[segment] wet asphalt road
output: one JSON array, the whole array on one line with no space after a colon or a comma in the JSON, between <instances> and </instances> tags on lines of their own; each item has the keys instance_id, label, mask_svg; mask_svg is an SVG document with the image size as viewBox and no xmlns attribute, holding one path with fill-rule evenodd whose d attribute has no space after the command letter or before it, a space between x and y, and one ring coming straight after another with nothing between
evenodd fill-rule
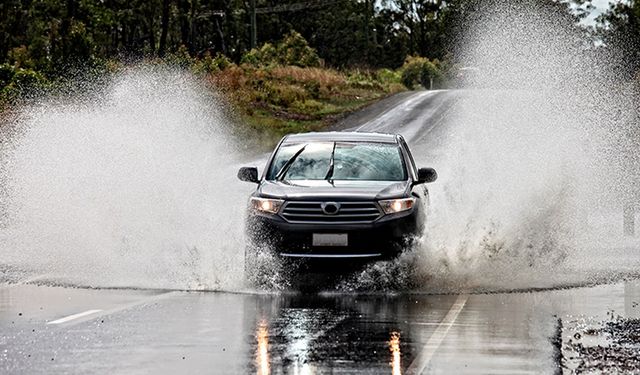
<instances>
[{"instance_id":1,"label":"wet asphalt road","mask_svg":"<svg viewBox=\"0 0 640 375\"><path fill-rule=\"evenodd\" d=\"M356 295L334 294L307 295L299 294L260 294L127 290L100 290L17 284L0 288L0 323L2 327L0 346L0 362L3 373L224 373L282 373L303 374L326 373L375 373L380 374L421 373L554 373L556 364L551 338L556 334L557 316L585 315L605 317L612 310L623 316L639 317L640 285L628 282L594 287L538 292L462 295Z\"/></svg>"},{"instance_id":2,"label":"wet asphalt road","mask_svg":"<svg viewBox=\"0 0 640 375\"><path fill-rule=\"evenodd\" d=\"M16 374L53 373L124 373L129 374L168 373L275 374L366 373L395 374L426 373L554 373L557 369L557 350L551 341L557 334L558 317L581 315L606 318L611 312L628 317L640 317L640 286L632 281L598 286L508 293L447 295L408 294L386 295L365 294L239 293L119 289L99 289L64 287L30 275L11 279L0 277L0 373ZM363 111L337 126L341 129L400 132L413 144L444 130L439 127L458 98L453 92L415 92L392 98L380 106Z\"/></svg>"}]
</instances>

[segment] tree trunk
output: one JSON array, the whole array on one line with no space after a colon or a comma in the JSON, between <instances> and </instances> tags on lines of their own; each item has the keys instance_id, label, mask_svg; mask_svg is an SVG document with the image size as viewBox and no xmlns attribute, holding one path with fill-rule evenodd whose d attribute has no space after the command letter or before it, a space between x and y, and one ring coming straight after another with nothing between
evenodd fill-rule
<instances>
[{"instance_id":1,"label":"tree trunk","mask_svg":"<svg viewBox=\"0 0 640 375\"><path fill-rule=\"evenodd\" d=\"M155 54L156 42L156 37L155 24L153 14L154 13L150 12L151 13L148 19L148 38L150 49L150 51L149 51L151 55Z\"/></svg>"},{"instance_id":2,"label":"tree trunk","mask_svg":"<svg viewBox=\"0 0 640 375\"><path fill-rule=\"evenodd\" d=\"M426 27L426 23L424 19L424 14L420 19L420 44L419 48L421 56L426 57L427 55L427 45L426 38L427 34Z\"/></svg>"},{"instance_id":3,"label":"tree trunk","mask_svg":"<svg viewBox=\"0 0 640 375\"><path fill-rule=\"evenodd\" d=\"M251 49L253 49L257 47L257 32L256 9L256 1L254 0L250 0L250 22L251 26L250 35L250 45Z\"/></svg>"},{"instance_id":4,"label":"tree trunk","mask_svg":"<svg viewBox=\"0 0 640 375\"><path fill-rule=\"evenodd\" d=\"M71 47L69 43L71 27L72 20L75 14L75 4L74 0L66 0L66 12L64 17L62 20L60 28L61 46L61 58L64 62L70 54Z\"/></svg>"},{"instance_id":5,"label":"tree trunk","mask_svg":"<svg viewBox=\"0 0 640 375\"><path fill-rule=\"evenodd\" d=\"M219 21L217 17L215 19L215 23L217 32L220 39L220 44L222 52L226 55L227 54L227 50L226 45L224 39L224 34Z\"/></svg>"},{"instance_id":6,"label":"tree trunk","mask_svg":"<svg viewBox=\"0 0 640 375\"><path fill-rule=\"evenodd\" d=\"M159 44L158 52L158 56L163 57L166 52L166 44L169 25L169 12L170 0L163 0L162 8L161 27L161 34Z\"/></svg>"},{"instance_id":7,"label":"tree trunk","mask_svg":"<svg viewBox=\"0 0 640 375\"><path fill-rule=\"evenodd\" d=\"M414 49L415 43L415 34L414 25L413 21L408 21L407 24L409 31L409 55L414 55L415 53L415 47Z\"/></svg>"},{"instance_id":8,"label":"tree trunk","mask_svg":"<svg viewBox=\"0 0 640 375\"><path fill-rule=\"evenodd\" d=\"M181 44L187 47L189 51L191 51L190 34L189 16L190 8L190 0L180 0L179 3L179 17L181 37Z\"/></svg>"},{"instance_id":9,"label":"tree trunk","mask_svg":"<svg viewBox=\"0 0 640 375\"><path fill-rule=\"evenodd\" d=\"M189 19L189 50L190 54L193 56L194 52L196 49L196 23L195 21L197 17L198 0L191 0L191 3Z\"/></svg>"}]
</instances>

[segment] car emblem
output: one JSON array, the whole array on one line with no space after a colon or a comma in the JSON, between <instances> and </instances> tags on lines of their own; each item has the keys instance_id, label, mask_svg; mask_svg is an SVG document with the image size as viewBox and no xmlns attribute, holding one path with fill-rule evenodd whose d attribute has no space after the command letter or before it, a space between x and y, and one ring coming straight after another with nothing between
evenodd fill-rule
<instances>
[{"instance_id":1,"label":"car emblem","mask_svg":"<svg viewBox=\"0 0 640 375\"><path fill-rule=\"evenodd\" d=\"M338 213L340 209L340 204L335 202L325 202L321 204L321 208L324 214L330 215L334 215Z\"/></svg>"}]
</instances>

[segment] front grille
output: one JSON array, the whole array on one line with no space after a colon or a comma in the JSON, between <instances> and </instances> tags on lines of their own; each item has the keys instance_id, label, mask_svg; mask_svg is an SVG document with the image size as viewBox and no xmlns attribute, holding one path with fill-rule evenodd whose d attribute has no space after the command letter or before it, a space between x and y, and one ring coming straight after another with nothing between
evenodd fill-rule
<instances>
[{"instance_id":1,"label":"front grille","mask_svg":"<svg viewBox=\"0 0 640 375\"><path fill-rule=\"evenodd\" d=\"M286 202L280 214L287 222L312 223L371 223L383 215L377 204L373 202L334 202L340 205L339 211L335 214L327 214L323 212L322 205L325 202L316 201L312 202L304 201L292 201Z\"/></svg>"}]
</instances>

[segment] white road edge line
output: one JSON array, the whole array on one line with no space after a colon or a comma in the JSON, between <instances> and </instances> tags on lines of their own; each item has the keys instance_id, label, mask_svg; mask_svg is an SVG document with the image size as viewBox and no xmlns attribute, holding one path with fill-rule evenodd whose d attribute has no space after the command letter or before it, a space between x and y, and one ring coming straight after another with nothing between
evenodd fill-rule
<instances>
[{"instance_id":1,"label":"white road edge line","mask_svg":"<svg viewBox=\"0 0 640 375\"><path fill-rule=\"evenodd\" d=\"M154 303L160 300L168 298L172 296L181 294L181 291L171 291L167 292L150 296L134 301L130 303L105 310L100 310L93 315L81 317L65 325L65 327L71 327L75 325L80 324L84 322L104 317L139 306Z\"/></svg>"},{"instance_id":2,"label":"white road edge line","mask_svg":"<svg viewBox=\"0 0 640 375\"><path fill-rule=\"evenodd\" d=\"M89 310L76 314L75 314L58 319L53 321L47 322L47 325L56 324L60 324L64 323L89 315L97 313L103 311L98 309L92 309L94 310Z\"/></svg>"},{"instance_id":3,"label":"white road edge line","mask_svg":"<svg viewBox=\"0 0 640 375\"><path fill-rule=\"evenodd\" d=\"M435 331L431 336L419 354L407 369L406 374L422 374L437 350L445 338L449 330L454 323L457 317L464 307L469 297L468 295L460 295L453 304L448 312Z\"/></svg>"}]
</instances>

